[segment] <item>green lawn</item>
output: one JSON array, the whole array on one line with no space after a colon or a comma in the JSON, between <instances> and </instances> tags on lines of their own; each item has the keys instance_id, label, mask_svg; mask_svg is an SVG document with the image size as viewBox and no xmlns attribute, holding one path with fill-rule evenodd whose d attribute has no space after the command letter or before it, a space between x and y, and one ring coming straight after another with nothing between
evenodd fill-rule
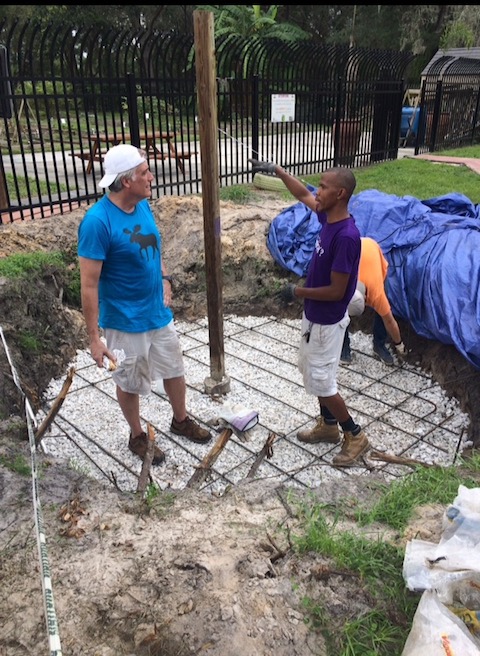
<instances>
[{"instance_id":1,"label":"green lawn","mask_svg":"<svg viewBox=\"0 0 480 656\"><path fill-rule=\"evenodd\" d=\"M375 189L379 191L401 197L410 196L423 200L452 193L463 194L475 204L480 203L480 176L465 165L453 165L406 157L401 159L375 164L361 168L353 169L357 180L356 193L370 189ZM254 202L256 187L252 184L226 187L220 190L220 199L241 203ZM448 155L456 157L480 158L480 145L435 153L437 155ZM300 176L302 181L317 187L321 173L316 173L308 176ZM294 200L293 196L280 184L271 184L286 201Z\"/></svg>"}]
</instances>

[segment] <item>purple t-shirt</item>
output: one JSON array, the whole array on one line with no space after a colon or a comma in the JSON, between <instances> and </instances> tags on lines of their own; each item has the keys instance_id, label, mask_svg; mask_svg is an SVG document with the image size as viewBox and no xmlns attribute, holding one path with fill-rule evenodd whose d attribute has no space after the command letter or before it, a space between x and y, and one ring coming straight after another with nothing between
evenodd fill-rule
<instances>
[{"instance_id":1,"label":"purple t-shirt","mask_svg":"<svg viewBox=\"0 0 480 656\"><path fill-rule=\"evenodd\" d=\"M346 273L351 273L344 296L340 301L323 301L308 299L304 299L304 310L306 318L314 323L328 325L338 323L345 315L349 303L356 289L361 248L360 233L352 216L344 220L333 223L327 223L325 214L318 214L318 219L322 226L316 241L314 250L307 274L305 288L312 288L331 285L331 272Z\"/></svg>"}]
</instances>

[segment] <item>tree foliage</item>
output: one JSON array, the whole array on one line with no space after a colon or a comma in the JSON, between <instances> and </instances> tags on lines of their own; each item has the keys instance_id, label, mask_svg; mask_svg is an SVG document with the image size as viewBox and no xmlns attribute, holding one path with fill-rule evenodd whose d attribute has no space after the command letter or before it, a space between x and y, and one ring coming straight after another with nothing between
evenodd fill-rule
<instances>
[{"instance_id":1,"label":"tree foliage","mask_svg":"<svg viewBox=\"0 0 480 656\"><path fill-rule=\"evenodd\" d=\"M28 20L37 21L41 24L55 25L59 23L69 23L76 26L99 27L106 26L110 29L125 30L143 28L151 29L155 28L161 31L166 31L174 28L185 33L193 33L192 17L195 6L191 5L50 5L35 5L23 6L20 18L18 5L3 5L0 9L0 18Z\"/></svg>"},{"instance_id":2,"label":"tree foliage","mask_svg":"<svg viewBox=\"0 0 480 656\"><path fill-rule=\"evenodd\" d=\"M72 25L123 30L144 28L149 30L164 31L175 30L182 33L193 35L193 11L208 10L214 14L216 35L237 35L248 39L277 38L288 43L312 38L323 44L345 44L360 47L413 52L417 57L415 64L420 71L439 48L480 46L480 7L476 5L295 5L21 5L6 5L0 6L0 18L9 21L30 19L49 25L64 23Z\"/></svg>"},{"instance_id":3,"label":"tree foliage","mask_svg":"<svg viewBox=\"0 0 480 656\"><path fill-rule=\"evenodd\" d=\"M250 39L269 38L276 38L285 42L295 42L309 38L310 34L297 25L285 21L281 22L277 21L278 5L271 5L265 10L259 5L200 5L196 9L213 12L215 22L215 36L237 36Z\"/></svg>"}]
</instances>

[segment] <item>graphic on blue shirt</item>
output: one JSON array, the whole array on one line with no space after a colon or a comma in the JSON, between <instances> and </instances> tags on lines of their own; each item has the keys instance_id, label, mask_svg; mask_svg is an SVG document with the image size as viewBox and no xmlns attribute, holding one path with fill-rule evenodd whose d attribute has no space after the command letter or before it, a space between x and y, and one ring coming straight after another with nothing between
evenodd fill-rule
<instances>
[{"instance_id":1,"label":"graphic on blue shirt","mask_svg":"<svg viewBox=\"0 0 480 656\"><path fill-rule=\"evenodd\" d=\"M99 304L99 325L103 328L112 328L126 332L143 332L160 328L168 324L173 317L172 310L164 304L161 255L162 251L162 238L147 200L138 203L133 212L127 213L110 201L107 194L88 210L79 226L78 233L78 256L103 262L98 286Z\"/></svg>"},{"instance_id":2,"label":"graphic on blue shirt","mask_svg":"<svg viewBox=\"0 0 480 656\"><path fill-rule=\"evenodd\" d=\"M149 253L148 248L152 247L152 259L156 253L159 254L158 244L156 235L154 233L144 234L140 233L141 225L136 224L132 232L129 228L124 228L123 232L130 235L130 243L138 243L140 248L140 254L143 258L143 252L145 252L147 261L149 258Z\"/></svg>"}]
</instances>

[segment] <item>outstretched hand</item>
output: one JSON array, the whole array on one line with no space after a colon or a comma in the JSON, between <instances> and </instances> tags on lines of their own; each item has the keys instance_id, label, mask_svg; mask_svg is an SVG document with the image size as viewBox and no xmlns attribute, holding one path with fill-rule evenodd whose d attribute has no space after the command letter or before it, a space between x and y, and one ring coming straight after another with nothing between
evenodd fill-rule
<instances>
[{"instance_id":1,"label":"outstretched hand","mask_svg":"<svg viewBox=\"0 0 480 656\"><path fill-rule=\"evenodd\" d=\"M268 162L262 161L255 159L250 159L248 160L252 165L253 171L254 173L258 172L262 172L271 174L275 174L276 163L272 162Z\"/></svg>"}]
</instances>

